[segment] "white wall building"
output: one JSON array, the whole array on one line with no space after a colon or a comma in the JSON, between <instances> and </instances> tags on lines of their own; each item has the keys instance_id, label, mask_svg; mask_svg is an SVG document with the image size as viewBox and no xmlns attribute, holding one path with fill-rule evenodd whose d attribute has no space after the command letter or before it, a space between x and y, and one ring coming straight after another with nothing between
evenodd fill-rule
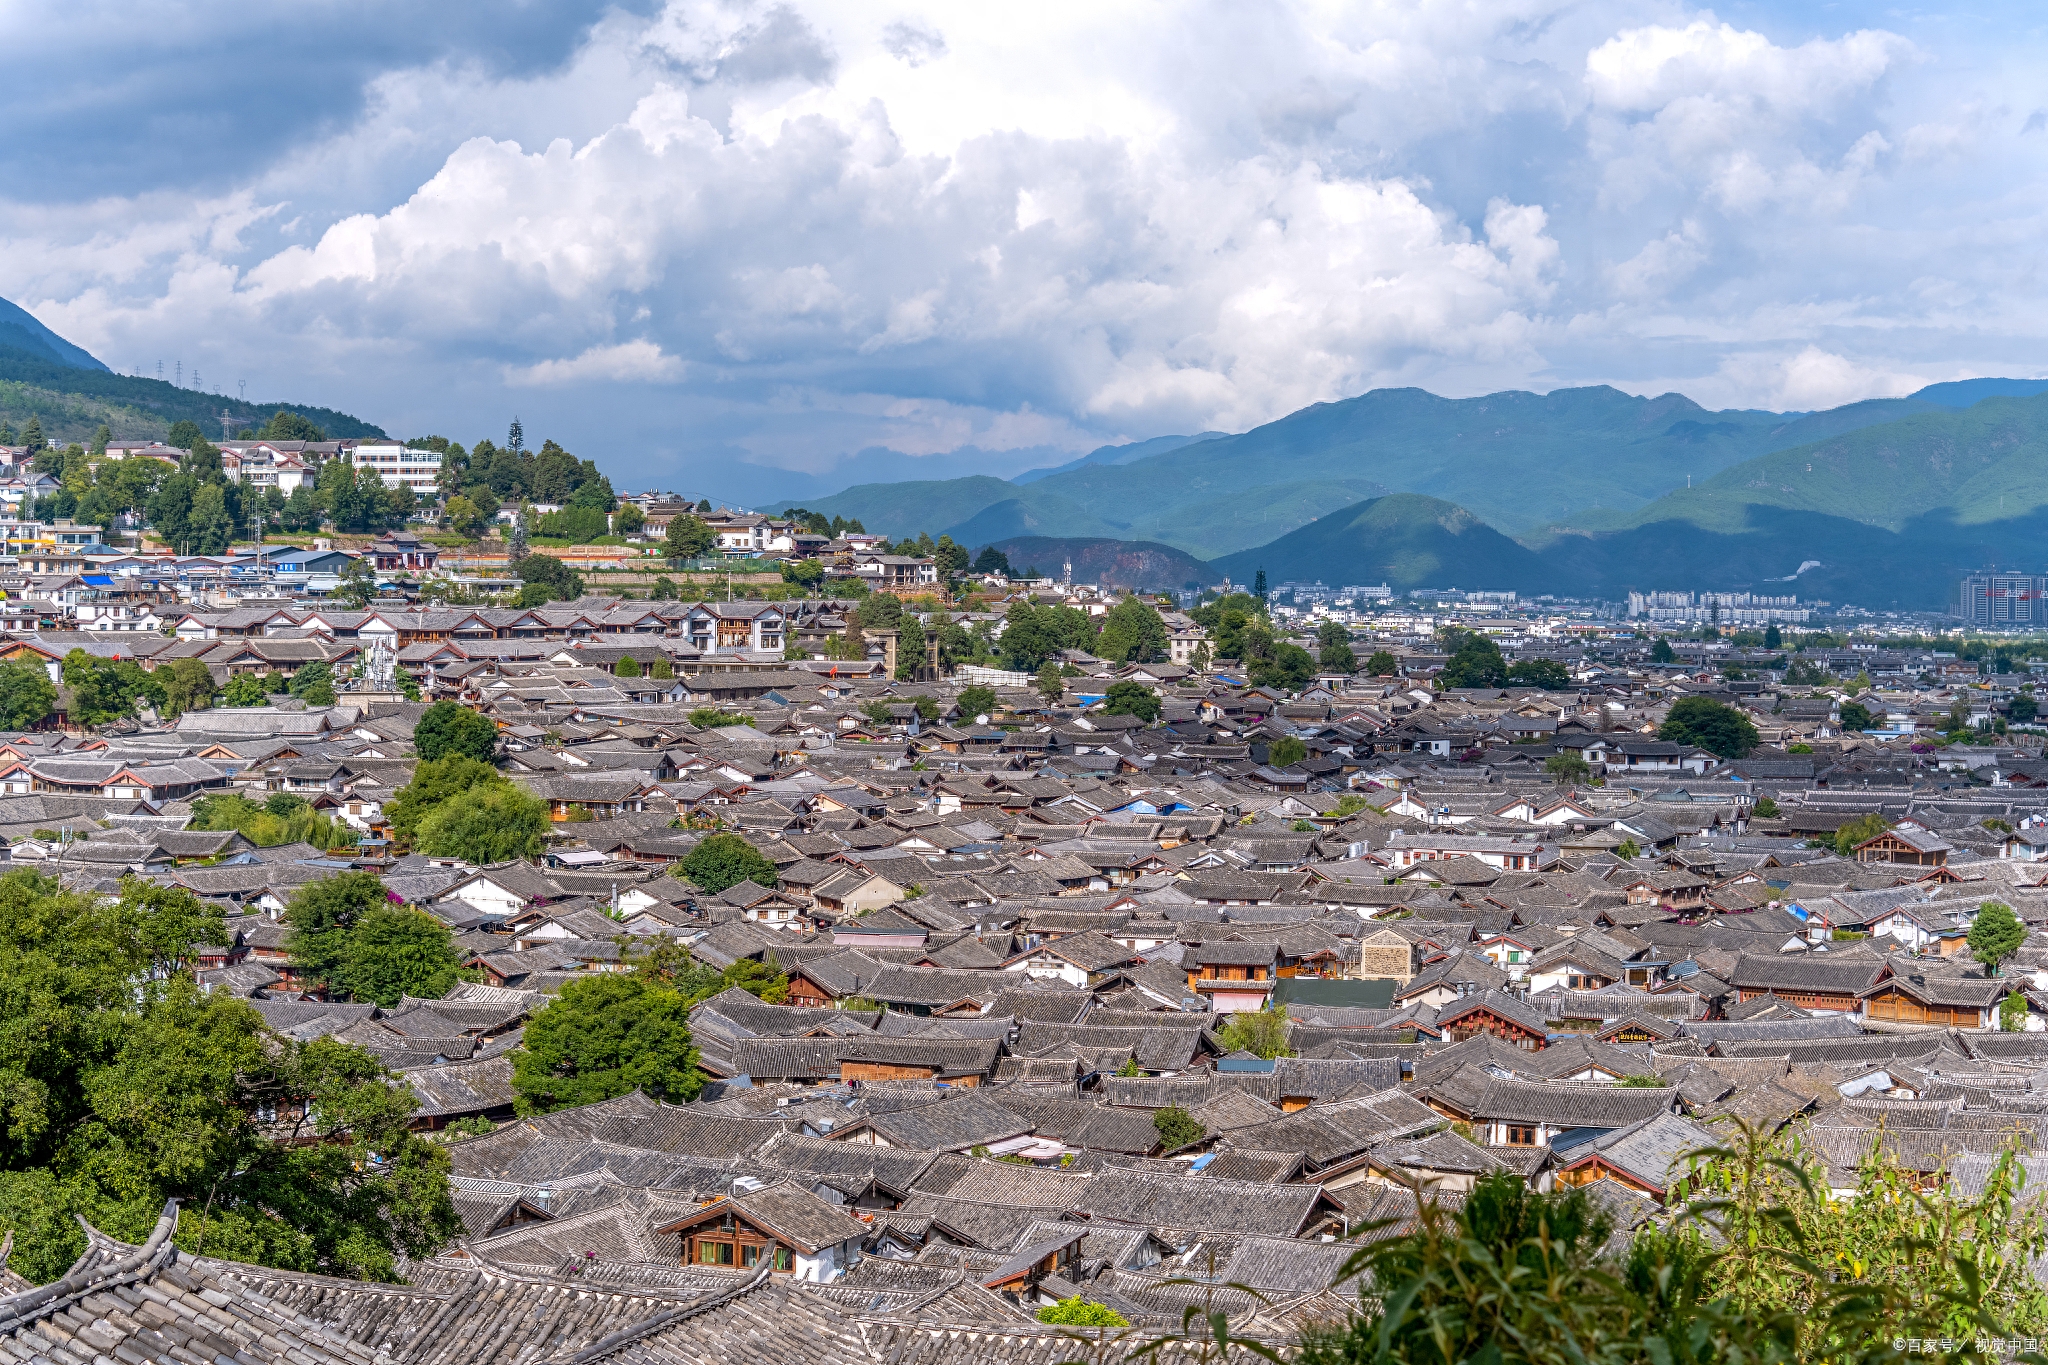
<instances>
[{"instance_id":1,"label":"white wall building","mask_svg":"<svg viewBox=\"0 0 2048 1365\"><path fill-rule=\"evenodd\" d=\"M355 464L375 469L387 488L408 487L419 497L432 497L437 493L442 457L439 452L411 448L395 443L365 443L358 444L343 456Z\"/></svg>"}]
</instances>

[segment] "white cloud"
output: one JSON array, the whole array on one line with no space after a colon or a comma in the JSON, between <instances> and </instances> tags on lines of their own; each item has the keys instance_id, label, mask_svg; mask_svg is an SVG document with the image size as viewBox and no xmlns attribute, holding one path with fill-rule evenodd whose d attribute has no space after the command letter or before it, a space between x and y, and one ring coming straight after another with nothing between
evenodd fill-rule
<instances>
[{"instance_id":1,"label":"white cloud","mask_svg":"<svg viewBox=\"0 0 2048 1365\"><path fill-rule=\"evenodd\" d=\"M1904 396L1934 381L1912 374L1883 370L1812 345L1788 355L1741 355L1728 358L1721 367L1725 378L1741 389L1757 394L1763 406L1786 411L1821 410L1867 399Z\"/></svg>"},{"instance_id":2,"label":"white cloud","mask_svg":"<svg viewBox=\"0 0 2048 1365\"><path fill-rule=\"evenodd\" d=\"M507 72L449 53L375 77L354 120L204 197L163 190L80 205L11 204L0 220L0 292L121 367L175 356L270 392L351 407L406 432L502 421L510 385L574 447L607 442L717 467L738 458L816 469L866 446L905 452L1070 450L1170 430L1242 427L1379 384L1462 392L1602 381L1682 389L1705 401L1804 407L1918 384L1915 375L2048 368L2036 339L2041 287L2028 266L2048 213L2037 195L2048 139L2026 138L2031 37L1980 71L1939 32L1764 32L1655 0L1506 0L1487 6L1383 7L1057 0L1032 12L826 0L672 0L651 19L613 11L563 64Z\"/></svg>"},{"instance_id":3,"label":"white cloud","mask_svg":"<svg viewBox=\"0 0 2048 1365\"><path fill-rule=\"evenodd\" d=\"M522 367L509 367L506 376L508 382L525 385L559 385L586 382L669 382L683 377L684 364L675 357L664 355L658 345L643 339L604 347L592 347L571 358L549 360Z\"/></svg>"},{"instance_id":4,"label":"white cloud","mask_svg":"<svg viewBox=\"0 0 2048 1365\"><path fill-rule=\"evenodd\" d=\"M1895 34L1865 29L1834 40L1814 39L1795 48L1778 47L1762 34L1702 19L1680 28L1657 25L1623 31L1586 56L1587 83L1595 101L1605 107L1636 114L1654 114L1684 100L1747 101L1785 112L1829 107L1868 88L1911 51L1911 45Z\"/></svg>"}]
</instances>

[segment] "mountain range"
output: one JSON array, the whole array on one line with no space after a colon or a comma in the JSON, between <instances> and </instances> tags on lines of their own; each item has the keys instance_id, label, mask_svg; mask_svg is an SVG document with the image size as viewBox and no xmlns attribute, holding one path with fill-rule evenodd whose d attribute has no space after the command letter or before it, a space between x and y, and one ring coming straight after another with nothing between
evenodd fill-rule
<instances>
[{"instance_id":1,"label":"mountain range","mask_svg":"<svg viewBox=\"0 0 2048 1365\"><path fill-rule=\"evenodd\" d=\"M191 420L213 437L222 434L222 413L246 426L260 426L281 408L310 418L331 439L385 437L383 429L340 411L290 402L249 402L183 388L160 380L117 374L83 349L58 335L13 303L0 298L0 420L18 431L33 415L48 438L64 442L87 442L103 424L115 439L161 439L178 420Z\"/></svg>"},{"instance_id":2,"label":"mountain range","mask_svg":"<svg viewBox=\"0 0 2048 1365\"><path fill-rule=\"evenodd\" d=\"M858 486L807 505L893 535L943 532L972 547L1032 539L1041 560L1055 557L1051 542L1087 543L1087 556L1162 573L1172 564L1192 581L1301 578L1340 583L1482 587L1613 597L1634 589L1762 590L1885 608L1940 608L1960 572L2035 556L2048 505L2048 380L1990 378L1932 385L1904 398L1871 400L1820 412L1709 411L1677 393L1642 399L1605 386L1449 400L1415 389L1378 390L1341 402L1318 404L1239 435L1174 437L1095 451L1069 464L1004 481L988 476ZM1210 573L1159 556L1118 558L1103 541L1141 542L1180 550Z\"/></svg>"}]
</instances>

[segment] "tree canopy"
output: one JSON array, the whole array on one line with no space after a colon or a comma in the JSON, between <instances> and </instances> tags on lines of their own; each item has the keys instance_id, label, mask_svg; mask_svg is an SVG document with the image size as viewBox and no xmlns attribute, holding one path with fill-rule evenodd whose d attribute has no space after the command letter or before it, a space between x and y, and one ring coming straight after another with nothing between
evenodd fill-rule
<instances>
[{"instance_id":1,"label":"tree canopy","mask_svg":"<svg viewBox=\"0 0 2048 1365\"><path fill-rule=\"evenodd\" d=\"M1160 697L1148 686L1134 680L1122 680L1109 685L1104 712L1111 715L1127 714L1135 716L1149 723L1157 720L1161 711Z\"/></svg>"},{"instance_id":2,"label":"tree canopy","mask_svg":"<svg viewBox=\"0 0 2048 1365\"><path fill-rule=\"evenodd\" d=\"M1758 732L1747 716L1738 709L1706 697L1686 697L1673 704L1658 732L1659 739L1706 749L1722 758L1735 759L1743 756L1758 744Z\"/></svg>"},{"instance_id":3,"label":"tree canopy","mask_svg":"<svg viewBox=\"0 0 2048 1365\"><path fill-rule=\"evenodd\" d=\"M762 886L773 888L777 880L776 866L739 835L719 832L708 836L676 865L677 870L707 894L716 895L743 881L751 880Z\"/></svg>"},{"instance_id":4,"label":"tree canopy","mask_svg":"<svg viewBox=\"0 0 2048 1365\"><path fill-rule=\"evenodd\" d=\"M592 1103L641 1090L658 1099L678 1104L694 1098L703 1083L687 1022L689 1005L682 993L634 973L607 973L569 984L528 1022L520 1049L514 1053L513 1087L519 1113L529 1115Z\"/></svg>"},{"instance_id":5,"label":"tree canopy","mask_svg":"<svg viewBox=\"0 0 2048 1365\"><path fill-rule=\"evenodd\" d=\"M423 762L433 762L456 755L486 763L494 758L498 736L497 726L491 719L452 700L440 700L429 706L416 724L413 740L416 752Z\"/></svg>"},{"instance_id":6,"label":"tree canopy","mask_svg":"<svg viewBox=\"0 0 2048 1365\"><path fill-rule=\"evenodd\" d=\"M1103 658L1116 663L1141 663L1162 661L1167 655L1170 636L1163 620L1157 610L1137 597L1126 597L1108 612L1103 620L1096 652Z\"/></svg>"},{"instance_id":7,"label":"tree canopy","mask_svg":"<svg viewBox=\"0 0 2048 1365\"><path fill-rule=\"evenodd\" d=\"M1451 629L1443 632L1445 645L1449 646L1451 657L1438 676L1439 683L1445 688L1499 688L1507 685L1509 678L1508 666L1497 644L1485 635Z\"/></svg>"},{"instance_id":8,"label":"tree canopy","mask_svg":"<svg viewBox=\"0 0 2048 1365\"><path fill-rule=\"evenodd\" d=\"M1984 964L1989 974L1996 975L2000 963L2013 955L2026 939L2026 929L2009 905L1998 901L1986 901L1981 904L1968 932L1966 941L1973 957Z\"/></svg>"},{"instance_id":9,"label":"tree canopy","mask_svg":"<svg viewBox=\"0 0 2048 1365\"><path fill-rule=\"evenodd\" d=\"M176 1237L180 1247L264 1264L355 1277L392 1279L397 1255L426 1256L462 1230L449 1196L446 1155L407 1130L415 1099L392 1085L371 1053L324 1038L302 1043L273 1034L251 1005L226 993L201 993L191 977L197 946L228 941L223 917L184 891L129 880L118 899L73 894L23 869L0 880L0 1124L0 1223L16 1237L11 1267L38 1281L56 1277L84 1248L75 1213L113 1236L140 1242L170 1196L183 1200Z\"/></svg>"}]
</instances>

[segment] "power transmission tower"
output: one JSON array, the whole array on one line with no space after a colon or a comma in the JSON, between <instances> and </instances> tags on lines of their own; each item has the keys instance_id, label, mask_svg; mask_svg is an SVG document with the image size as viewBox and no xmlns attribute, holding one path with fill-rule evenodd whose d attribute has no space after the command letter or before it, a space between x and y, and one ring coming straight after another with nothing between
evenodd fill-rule
<instances>
[{"instance_id":1,"label":"power transmission tower","mask_svg":"<svg viewBox=\"0 0 2048 1365\"><path fill-rule=\"evenodd\" d=\"M182 388L184 385L182 367L182 360L174 361L174 387Z\"/></svg>"}]
</instances>

